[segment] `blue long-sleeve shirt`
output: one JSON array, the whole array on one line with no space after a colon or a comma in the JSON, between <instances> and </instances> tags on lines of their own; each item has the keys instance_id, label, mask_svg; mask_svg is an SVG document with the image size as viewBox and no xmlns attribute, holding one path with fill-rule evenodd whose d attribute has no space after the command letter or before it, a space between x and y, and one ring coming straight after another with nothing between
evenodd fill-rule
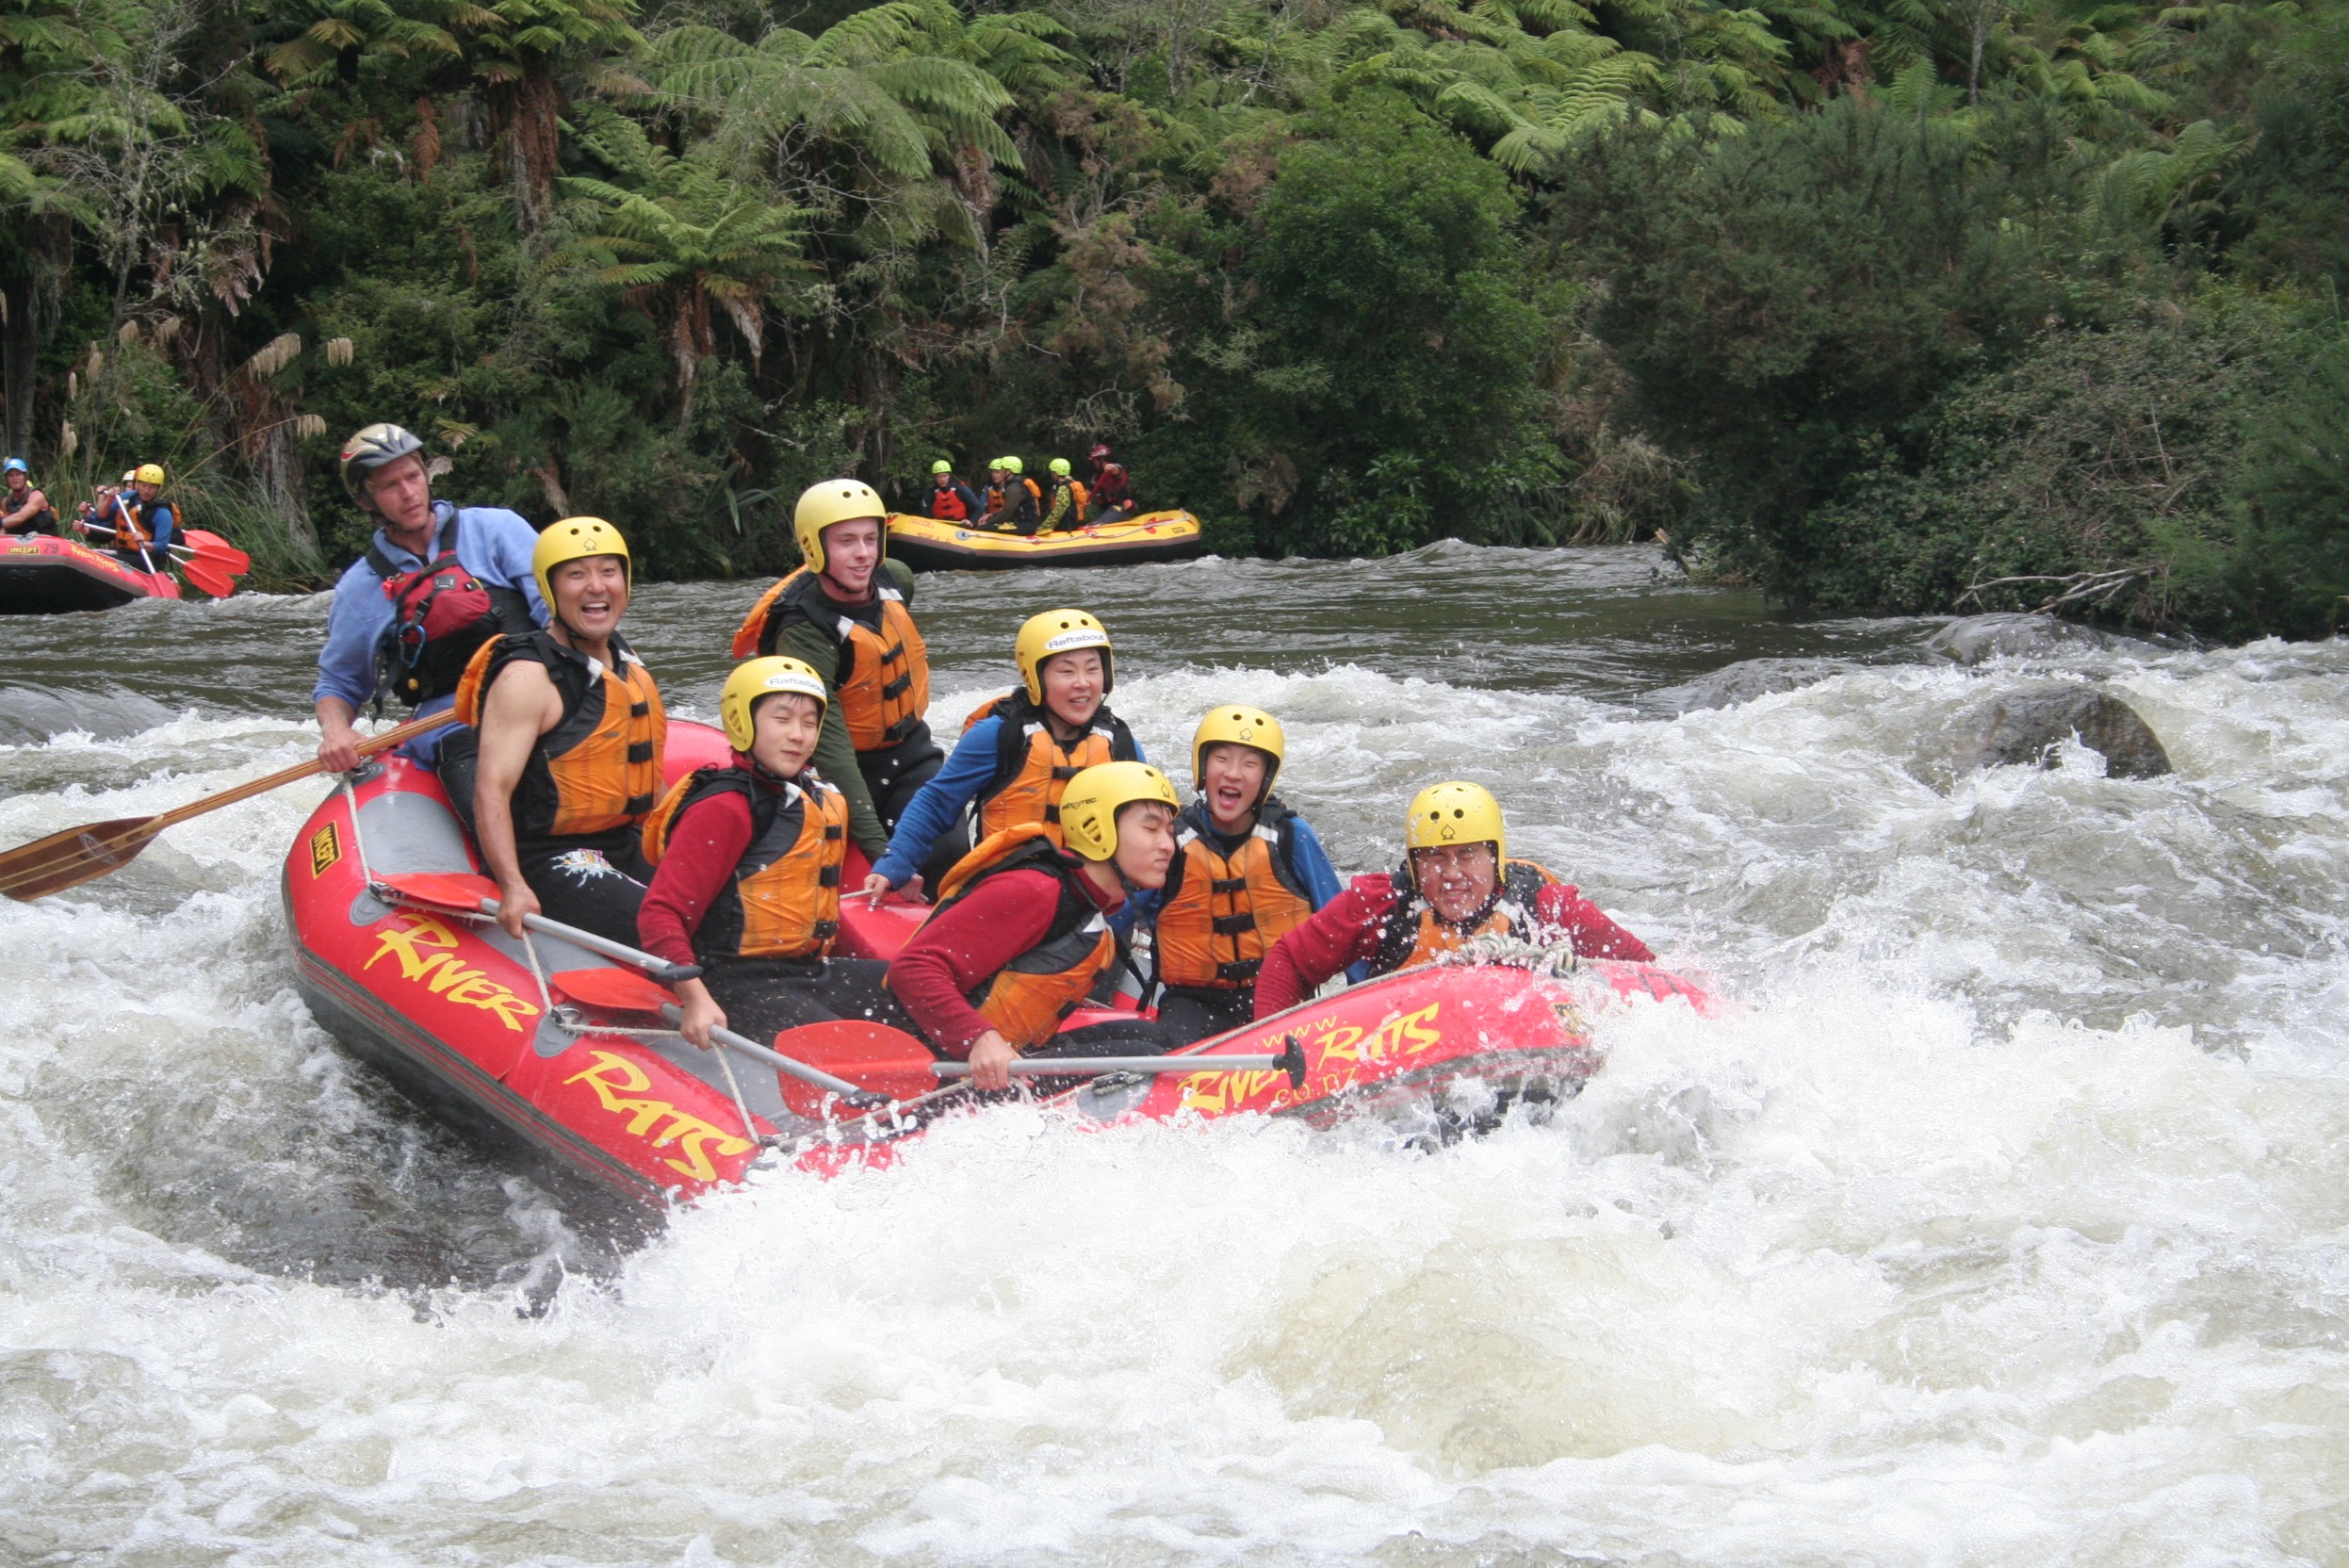
<instances>
[{"instance_id":1,"label":"blue long-sleeve shirt","mask_svg":"<svg viewBox=\"0 0 2349 1568\"><path fill-rule=\"evenodd\" d=\"M483 585L514 589L523 593L535 625L545 627L548 618L530 566L538 533L520 514L503 508L458 508L447 501L433 502L434 527L421 558L393 544L380 529L373 537L377 548L403 572L421 569L439 549L442 531L453 515L460 518L457 550L458 562ZM394 609L373 566L364 554L337 580L312 701L338 697L358 711L375 695L376 648L394 619ZM409 742L400 749L428 766L433 765L445 728ZM420 704L416 716L427 716L451 706L454 694L446 694Z\"/></svg>"},{"instance_id":2,"label":"blue long-sleeve shirt","mask_svg":"<svg viewBox=\"0 0 2349 1568\"><path fill-rule=\"evenodd\" d=\"M1291 812L1286 825L1293 837L1293 866L1302 882L1313 909L1317 912L1343 890L1343 885L1310 823ZM1156 889L1134 891L1107 923L1122 937L1130 934L1137 924L1148 921L1153 930L1162 891Z\"/></svg>"},{"instance_id":3,"label":"blue long-sleeve shirt","mask_svg":"<svg viewBox=\"0 0 2349 1568\"><path fill-rule=\"evenodd\" d=\"M914 875L938 837L958 822L963 811L994 776L1003 720L991 714L968 729L945 763L917 793L899 819L888 850L873 869L889 878L891 887L902 887ZM1136 759L1147 760L1138 740L1135 743Z\"/></svg>"}]
</instances>

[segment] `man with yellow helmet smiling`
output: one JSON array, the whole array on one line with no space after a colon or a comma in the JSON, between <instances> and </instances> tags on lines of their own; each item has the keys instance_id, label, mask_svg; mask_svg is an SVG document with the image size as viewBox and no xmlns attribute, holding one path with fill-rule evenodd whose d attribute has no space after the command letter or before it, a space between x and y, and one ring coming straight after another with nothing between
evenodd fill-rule
<instances>
[{"instance_id":1,"label":"man with yellow helmet smiling","mask_svg":"<svg viewBox=\"0 0 2349 1568\"><path fill-rule=\"evenodd\" d=\"M1498 803L1482 786L1455 780L1422 790L1409 808L1406 859L1398 874L1363 875L1311 919L1283 935L1267 955L1258 977L1254 1013L1260 1020L1297 1004L1347 966L1362 962L1373 976L1427 964L1476 937L1507 935L1547 945L1570 940L1576 956L1648 961L1650 949L1551 873L1533 862L1507 858L1505 822Z\"/></svg>"},{"instance_id":2,"label":"man with yellow helmet smiling","mask_svg":"<svg viewBox=\"0 0 2349 1568\"><path fill-rule=\"evenodd\" d=\"M704 977L677 983L686 1038L708 1049L710 1028L729 1025L760 1040L785 1029L843 1016L909 1025L882 983L885 964L830 956L839 931L841 868L847 846L848 808L844 797L811 767L830 700L826 681L811 665L791 658L762 657L739 664L724 685L719 703L721 722L733 754L728 766L700 768L674 785L643 827L644 857L658 868L638 917L640 946L675 963L701 966Z\"/></svg>"},{"instance_id":3,"label":"man with yellow helmet smiling","mask_svg":"<svg viewBox=\"0 0 2349 1568\"><path fill-rule=\"evenodd\" d=\"M632 561L618 530L598 517L558 520L540 535L531 561L537 586L552 615L546 630L498 636L477 650L461 678L454 706L463 725L442 746L440 772L449 796L469 825L503 903L500 923L518 939L523 914L537 912L625 943L636 940L638 911L650 873L640 853L638 829L661 796L665 714L654 679L617 630L632 589Z\"/></svg>"},{"instance_id":4,"label":"man with yellow helmet smiling","mask_svg":"<svg viewBox=\"0 0 2349 1568\"><path fill-rule=\"evenodd\" d=\"M889 968L888 983L937 1053L971 1062L972 1085L984 1090L1006 1087L1010 1061L1021 1054L1158 1054L1180 1042L1157 1025L1137 1018L1061 1036L1059 1023L1085 1000L1117 958L1117 942L1108 923L1130 893L1162 886L1174 852L1172 825L1180 806L1171 785L1156 769L1137 761L1113 761L1084 769L1068 781L1056 830L1032 821L993 833L953 868L939 884L940 903Z\"/></svg>"},{"instance_id":5,"label":"man with yellow helmet smiling","mask_svg":"<svg viewBox=\"0 0 2349 1568\"><path fill-rule=\"evenodd\" d=\"M1284 732L1271 713L1244 704L1223 704L1210 710L1199 722L1193 740L1195 798L1183 808L1176 826L1178 852L1164 889L1134 894L1128 905L1134 925L1150 932L1159 1020L1186 1042L1243 1025L1252 1018L1258 971L1270 945L1340 895L1341 884L1312 827L1271 792L1286 753Z\"/></svg>"},{"instance_id":6,"label":"man with yellow helmet smiling","mask_svg":"<svg viewBox=\"0 0 2349 1568\"><path fill-rule=\"evenodd\" d=\"M926 724L930 675L925 644L909 610L915 580L904 564L885 559L887 508L873 487L853 479L832 479L808 487L794 507L794 532L805 564L772 587L751 607L736 633L731 651L736 659L777 655L797 659L823 673L831 693L814 763L847 798L850 836L871 861L879 859L906 807L944 759Z\"/></svg>"},{"instance_id":7,"label":"man with yellow helmet smiling","mask_svg":"<svg viewBox=\"0 0 2349 1568\"><path fill-rule=\"evenodd\" d=\"M971 711L952 757L910 802L863 890L873 897L922 875L933 887L960 856L989 836L1015 825L1053 822L1066 782L1084 767L1115 760L1145 760L1128 727L1104 706L1114 682L1111 641L1101 621L1073 607L1030 616L1015 638L1014 656L1022 684Z\"/></svg>"}]
</instances>

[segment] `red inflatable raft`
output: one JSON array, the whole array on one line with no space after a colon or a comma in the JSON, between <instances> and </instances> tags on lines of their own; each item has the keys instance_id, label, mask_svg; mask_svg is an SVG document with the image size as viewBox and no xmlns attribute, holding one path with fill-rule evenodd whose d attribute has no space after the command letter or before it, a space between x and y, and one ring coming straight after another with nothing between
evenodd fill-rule
<instances>
[{"instance_id":1,"label":"red inflatable raft","mask_svg":"<svg viewBox=\"0 0 2349 1568\"><path fill-rule=\"evenodd\" d=\"M53 536L8 536L0 546L0 614L60 613L113 608L138 597L177 599L182 596L179 582L168 573L150 573L81 543Z\"/></svg>"},{"instance_id":2,"label":"red inflatable raft","mask_svg":"<svg viewBox=\"0 0 2349 1568\"><path fill-rule=\"evenodd\" d=\"M688 1045L625 995L645 983L589 951L541 934L517 943L490 922L409 897L401 884L419 874L478 874L479 861L434 774L393 757L339 788L314 811L284 864L283 888L301 992L320 1024L423 1105L465 1133L533 1152L562 1169L650 1205L735 1181L764 1156L823 1169L885 1157L934 1116L964 1102L964 1091L937 1094L911 1108L856 1114L767 1068ZM1562 979L1506 967L1435 967L1381 978L1191 1048L1201 1071L1097 1079L1053 1099L1085 1124L1248 1112L1301 1117L1320 1125L1359 1110L1389 1115L1420 1107L1472 1123L1517 1102L1571 1097L1598 1063L1587 1037L1587 1014L1626 996L1705 998L1675 976L1645 966L1595 964ZM922 917L918 906L844 908L842 949L853 956L889 957ZM703 726L672 724L666 761L672 777L724 755L723 737ZM1291 1070L1212 1070L1216 1056L1285 1054ZM851 1068L786 1032L775 1049L845 1073ZM1089 1010L1068 1020L1073 1028L1112 1015Z\"/></svg>"}]
</instances>

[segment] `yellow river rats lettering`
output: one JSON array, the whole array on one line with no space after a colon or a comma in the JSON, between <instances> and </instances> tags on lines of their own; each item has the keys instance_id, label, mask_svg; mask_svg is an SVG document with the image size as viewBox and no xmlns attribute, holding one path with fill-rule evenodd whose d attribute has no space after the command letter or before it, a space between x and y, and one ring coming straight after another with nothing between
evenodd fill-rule
<instances>
[{"instance_id":1,"label":"yellow river rats lettering","mask_svg":"<svg viewBox=\"0 0 2349 1568\"><path fill-rule=\"evenodd\" d=\"M1443 1037L1433 1025L1442 1004L1437 1004L1389 1019L1368 1034L1358 1026L1324 1020L1298 1034L1306 1039L1313 1070L1307 1091L1290 1090L1286 1074L1276 1070L1202 1075L1183 1080L1183 1107L1211 1115L1244 1107L1267 1109L1290 1101L1325 1097L1345 1087L1355 1076L1351 1064L1411 1058L1438 1046ZM1277 1051L1281 1037L1274 1036L1262 1042L1262 1050Z\"/></svg>"},{"instance_id":2,"label":"yellow river rats lettering","mask_svg":"<svg viewBox=\"0 0 2349 1568\"><path fill-rule=\"evenodd\" d=\"M753 1142L682 1112L668 1102L634 1097L650 1087L650 1078L635 1064L609 1051L592 1050L593 1065L563 1082L589 1084L607 1111L628 1117L628 1133L642 1137L665 1119L667 1125L652 1139L656 1149L677 1143L683 1159L670 1157L662 1162L681 1173L704 1182L716 1181L718 1173L706 1150L726 1158L752 1150Z\"/></svg>"},{"instance_id":3,"label":"yellow river rats lettering","mask_svg":"<svg viewBox=\"0 0 2349 1568\"><path fill-rule=\"evenodd\" d=\"M379 947L362 968L371 969L387 955L397 956L403 979L421 983L451 1003L493 1012L510 1031L526 1032L523 1020L538 1017L541 1008L486 976L484 972L463 965L450 951L459 941L448 926L430 915L404 909L391 918L405 924L392 924L378 933Z\"/></svg>"}]
</instances>

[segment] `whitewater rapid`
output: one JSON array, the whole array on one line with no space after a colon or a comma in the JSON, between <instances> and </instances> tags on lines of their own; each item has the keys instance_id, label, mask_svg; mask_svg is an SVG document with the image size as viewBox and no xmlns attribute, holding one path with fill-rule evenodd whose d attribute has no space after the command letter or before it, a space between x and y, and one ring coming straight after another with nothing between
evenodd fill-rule
<instances>
[{"instance_id":1,"label":"whitewater rapid","mask_svg":"<svg viewBox=\"0 0 2349 1568\"><path fill-rule=\"evenodd\" d=\"M1197 712L1237 696L1281 713L1291 743L1281 789L1351 871L1384 867L1409 792L1440 776L1486 780L1509 805L1513 852L1547 863L1737 1005L1717 1021L1645 1005L1602 1024L1609 1065L1554 1119L1427 1154L1370 1125L1329 1134L1248 1120L1077 1135L1024 1109L943 1125L895 1168L826 1182L778 1171L640 1238L579 1212L425 1120L329 1041L295 998L276 877L318 786L299 786L200 818L106 880L0 917L0 1562L487 1563L2247 1564L2349 1561L2349 643L2197 651L2125 643L1960 669L1924 648L1934 623L1782 623L1744 601L1651 580L1644 554L1437 549L1387 564L1219 563L1030 580L924 579L942 731L1004 678L1011 624L1045 592L1097 608L1120 641L1115 707L1180 780ZM310 754L303 697L323 600L246 599L0 626L0 843L175 804ZM2169 778L2109 780L2094 752L1946 780L1921 760L1951 714L1990 689L2040 679L2101 681L2146 717L2178 770ZM640 645L689 717L712 708L726 635L757 584L648 588Z\"/></svg>"}]
</instances>

